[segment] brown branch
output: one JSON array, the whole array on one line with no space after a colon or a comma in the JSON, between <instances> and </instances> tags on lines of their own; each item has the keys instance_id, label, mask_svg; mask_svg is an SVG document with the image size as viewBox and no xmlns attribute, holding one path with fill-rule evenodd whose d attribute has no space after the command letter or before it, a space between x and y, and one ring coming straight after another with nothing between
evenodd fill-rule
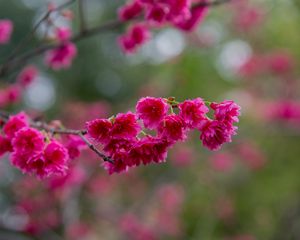
<instances>
[{"instance_id":1,"label":"brown branch","mask_svg":"<svg viewBox=\"0 0 300 240\"><path fill-rule=\"evenodd\" d=\"M87 134L87 130L76 130L64 128L56 128L52 127L46 123L41 121L30 121L30 126L37 129L42 130L43 130L52 134L69 135L74 135L79 137L84 141L86 145L100 157L105 161L113 164L114 162L111 158L107 156L98 150L85 136ZM2 120L5 124L9 119L10 115L7 112L0 110L0 120Z\"/></svg>"},{"instance_id":2,"label":"brown branch","mask_svg":"<svg viewBox=\"0 0 300 240\"><path fill-rule=\"evenodd\" d=\"M8 73L13 70L22 66L29 60L44 53L49 50L60 46L60 43L54 43L50 44L46 44L33 49L22 55L9 60L0 67L0 77L4 77ZM80 31L77 35L73 36L70 40L75 43L86 38L111 30L115 29L125 24L119 20L112 20L114 21L109 21L103 24L93 28L88 29L84 29L84 31ZM215 1L204 2L198 3L192 7L211 6L216 6L232 1L230 0L213 0ZM71 2L76 1L74 0Z\"/></svg>"},{"instance_id":3,"label":"brown branch","mask_svg":"<svg viewBox=\"0 0 300 240\"><path fill-rule=\"evenodd\" d=\"M93 151L100 157L105 161L109 162L113 164L114 164L114 161L110 158L105 155L96 148L95 145L94 145L90 142L89 141L83 134L79 134L78 136L81 137L81 138L92 151Z\"/></svg>"}]
</instances>

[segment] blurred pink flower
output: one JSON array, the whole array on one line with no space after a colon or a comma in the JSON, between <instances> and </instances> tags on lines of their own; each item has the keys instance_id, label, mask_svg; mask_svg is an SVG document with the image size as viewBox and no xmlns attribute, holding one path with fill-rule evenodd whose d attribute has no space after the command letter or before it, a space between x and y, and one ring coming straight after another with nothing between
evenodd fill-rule
<instances>
[{"instance_id":1,"label":"blurred pink flower","mask_svg":"<svg viewBox=\"0 0 300 240\"><path fill-rule=\"evenodd\" d=\"M13 24L11 20L3 19L1 20L0 21L0 44L5 44L9 42L10 40L13 29Z\"/></svg>"},{"instance_id":2,"label":"blurred pink flower","mask_svg":"<svg viewBox=\"0 0 300 240\"><path fill-rule=\"evenodd\" d=\"M143 9L141 3L137 0L135 0L131 2L127 4L126 4L119 9L118 16L119 14L119 19L123 21L127 21L132 19L138 16L142 13Z\"/></svg>"},{"instance_id":3,"label":"blurred pink flower","mask_svg":"<svg viewBox=\"0 0 300 240\"><path fill-rule=\"evenodd\" d=\"M10 139L14 138L15 134L21 129L24 127L28 127L29 125L29 120L27 115L23 112L20 113L10 117L6 124L4 125L3 130L3 131L8 138Z\"/></svg>"},{"instance_id":4,"label":"blurred pink flower","mask_svg":"<svg viewBox=\"0 0 300 240\"><path fill-rule=\"evenodd\" d=\"M228 153L223 152L223 153L214 154L210 160L211 165L214 170L217 171L223 172L227 172L232 170L234 166L234 159L232 155Z\"/></svg>"},{"instance_id":5,"label":"blurred pink flower","mask_svg":"<svg viewBox=\"0 0 300 240\"><path fill-rule=\"evenodd\" d=\"M191 12L190 17L183 19L182 20L177 22L175 25L182 30L187 31L193 31L204 19L208 13L209 8L208 7L204 7L200 6L202 7L195 7L191 9Z\"/></svg>"},{"instance_id":6,"label":"blurred pink flower","mask_svg":"<svg viewBox=\"0 0 300 240\"><path fill-rule=\"evenodd\" d=\"M275 52L271 54L267 57L267 63L270 71L276 74L285 74L291 72L293 68L295 65L295 61L291 54L282 50L282 51Z\"/></svg>"},{"instance_id":7,"label":"blurred pink flower","mask_svg":"<svg viewBox=\"0 0 300 240\"><path fill-rule=\"evenodd\" d=\"M141 46L142 45L147 41L149 40L151 34L147 27L145 25L141 24L135 24L129 28L126 34L120 37L119 38L119 44L125 53L132 53L136 51L137 47Z\"/></svg>"},{"instance_id":8,"label":"blurred pink flower","mask_svg":"<svg viewBox=\"0 0 300 240\"><path fill-rule=\"evenodd\" d=\"M179 167L185 167L189 166L193 163L197 156L196 154L197 154L193 148L187 145L179 145L175 147L172 154L172 161L174 164L175 165Z\"/></svg>"},{"instance_id":9,"label":"blurred pink flower","mask_svg":"<svg viewBox=\"0 0 300 240\"><path fill-rule=\"evenodd\" d=\"M246 143L239 144L238 147L238 153L243 163L251 169L254 170L258 170L265 166L266 162L266 160L264 155L260 148L253 143L249 142L244 142Z\"/></svg>"},{"instance_id":10,"label":"blurred pink flower","mask_svg":"<svg viewBox=\"0 0 300 240\"><path fill-rule=\"evenodd\" d=\"M45 59L45 63L50 67L55 70L58 70L62 68L69 68L74 58L77 54L77 49L75 45L73 43L69 42L64 42L63 44L56 48L48 51L46 54Z\"/></svg>"},{"instance_id":11,"label":"blurred pink flower","mask_svg":"<svg viewBox=\"0 0 300 240\"><path fill-rule=\"evenodd\" d=\"M26 87L28 86L34 81L38 74L38 70L35 66L31 65L25 67L18 76L17 78L17 82L20 83L21 86Z\"/></svg>"}]
</instances>

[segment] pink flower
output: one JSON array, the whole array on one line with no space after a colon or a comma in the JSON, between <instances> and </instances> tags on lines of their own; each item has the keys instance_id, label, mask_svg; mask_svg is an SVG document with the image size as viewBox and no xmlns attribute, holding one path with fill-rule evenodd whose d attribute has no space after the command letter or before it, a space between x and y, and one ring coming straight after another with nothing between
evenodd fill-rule
<instances>
[{"instance_id":1,"label":"pink flower","mask_svg":"<svg viewBox=\"0 0 300 240\"><path fill-rule=\"evenodd\" d=\"M134 0L134 1L121 7L119 10L118 15L119 15L119 19L123 21L127 21L132 19L138 16L142 13L143 9L141 4L138 1Z\"/></svg>"},{"instance_id":2,"label":"pink flower","mask_svg":"<svg viewBox=\"0 0 300 240\"><path fill-rule=\"evenodd\" d=\"M229 142L231 142L231 137L236 134L236 130L237 128L233 126L232 125L230 130L227 125L220 121L214 120L208 120L200 129L202 132L200 136L200 140L202 140L204 146L211 150L219 150L222 144Z\"/></svg>"},{"instance_id":3,"label":"pink flower","mask_svg":"<svg viewBox=\"0 0 300 240\"><path fill-rule=\"evenodd\" d=\"M158 132L160 137L164 138L168 141L171 142L175 142L180 140L184 140L186 137L185 125L184 122L181 117L174 114L173 114L165 117L161 122L158 128Z\"/></svg>"},{"instance_id":4,"label":"pink flower","mask_svg":"<svg viewBox=\"0 0 300 240\"><path fill-rule=\"evenodd\" d=\"M44 147L44 138L42 134L37 130L29 127L24 127L16 133L14 138L12 142L13 148L15 152L21 155L31 155L31 156L38 153L42 151Z\"/></svg>"},{"instance_id":5,"label":"pink flower","mask_svg":"<svg viewBox=\"0 0 300 240\"><path fill-rule=\"evenodd\" d=\"M58 27L60 28L56 28L55 32L55 36L58 41L61 42L65 42L69 40L70 40L70 39L72 35L72 30L68 27Z\"/></svg>"},{"instance_id":6,"label":"pink flower","mask_svg":"<svg viewBox=\"0 0 300 240\"><path fill-rule=\"evenodd\" d=\"M167 10L164 6L160 5L155 5L150 8L148 8L147 15L146 17L148 21L150 21L160 25L164 23L166 20L167 14Z\"/></svg>"},{"instance_id":7,"label":"pink flower","mask_svg":"<svg viewBox=\"0 0 300 240\"><path fill-rule=\"evenodd\" d=\"M136 24L129 28L129 29L127 33L119 38L119 43L121 47L126 53L130 53L134 52L137 48L138 47L144 44L150 37L150 32L146 26L142 24Z\"/></svg>"},{"instance_id":8,"label":"pink flower","mask_svg":"<svg viewBox=\"0 0 300 240\"><path fill-rule=\"evenodd\" d=\"M126 172L128 171L128 167L125 161L124 162L124 157L126 157L126 155L124 152L123 154L119 153L117 154L116 154L114 159L114 163L106 162L103 163L103 166L104 168L110 175L116 173Z\"/></svg>"},{"instance_id":9,"label":"pink flower","mask_svg":"<svg viewBox=\"0 0 300 240\"><path fill-rule=\"evenodd\" d=\"M264 114L267 120L272 121L281 121L290 125L297 128L299 127L300 115L300 103L299 101L287 99L288 100L280 100L268 103L264 106Z\"/></svg>"},{"instance_id":10,"label":"pink flower","mask_svg":"<svg viewBox=\"0 0 300 240\"><path fill-rule=\"evenodd\" d=\"M45 57L46 64L50 67L55 70L58 70L62 68L69 68L74 58L77 54L77 49L75 45L73 43L69 42L65 42L60 46L54 49L50 50L46 53L46 59Z\"/></svg>"},{"instance_id":11,"label":"pink flower","mask_svg":"<svg viewBox=\"0 0 300 240\"><path fill-rule=\"evenodd\" d=\"M15 153L12 156L12 164L19 168L24 172L35 174L40 178L44 178L53 175L62 175L66 174L66 170L68 169L67 164L69 157L67 149L61 144L53 139L46 147L43 152L44 142L42 147L37 147L37 143L35 147L30 147L30 152L28 146L26 151L21 151L17 148ZM27 129L22 129L17 133L16 140L21 131L25 130ZM33 137L32 141L40 141L40 139L34 139Z\"/></svg>"},{"instance_id":12,"label":"pink flower","mask_svg":"<svg viewBox=\"0 0 300 240\"><path fill-rule=\"evenodd\" d=\"M66 148L67 148L70 159L74 159L80 156L81 150L82 150L88 147L87 146L83 140L79 137L75 136L69 136L68 141L67 145L66 143Z\"/></svg>"},{"instance_id":13,"label":"pink flower","mask_svg":"<svg viewBox=\"0 0 300 240\"><path fill-rule=\"evenodd\" d=\"M155 129L166 115L169 109L169 105L161 98L147 97L140 99L138 103L137 102L136 110L138 118L143 120L144 126L147 128L151 129Z\"/></svg>"},{"instance_id":14,"label":"pink flower","mask_svg":"<svg viewBox=\"0 0 300 240\"><path fill-rule=\"evenodd\" d=\"M181 185L173 184L167 184L160 186L160 187L158 191L158 196L161 203L160 203L165 211L172 212L176 211L176 209L179 209L183 202L184 198L184 190Z\"/></svg>"},{"instance_id":15,"label":"pink flower","mask_svg":"<svg viewBox=\"0 0 300 240\"><path fill-rule=\"evenodd\" d=\"M211 162L212 168L216 171L223 172L227 172L233 169L234 165L234 160L232 155L228 153L218 153L220 154L216 154L212 157Z\"/></svg>"},{"instance_id":16,"label":"pink flower","mask_svg":"<svg viewBox=\"0 0 300 240\"><path fill-rule=\"evenodd\" d=\"M246 6L243 6L239 9L237 9L237 14L234 20L236 25L239 30L246 31L257 29L257 27L263 23L264 17L265 12L264 14L261 7L260 9L255 7L244 5Z\"/></svg>"},{"instance_id":17,"label":"pink flower","mask_svg":"<svg viewBox=\"0 0 300 240\"><path fill-rule=\"evenodd\" d=\"M70 189L70 191L72 187L79 186L86 180L86 173L83 167L81 166L76 165L72 167L71 167L66 175L62 176L59 176L55 175L50 178L49 179L47 184L50 188L52 190L61 189L64 191Z\"/></svg>"},{"instance_id":18,"label":"pink flower","mask_svg":"<svg viewBox=\"0 0 300 240\"><path fill-rule=\"evenodd\" d=\"M167 18L173 23L181 22L191 17L191 13L190 9L191 5L191 1L189 0L169 0L167 1L166 1L169 7L169 10Z\"/></svg>"},{"instance_id":19,"label":"pink flower","mask_svg":"<svg viewBox=\"0 0 300 240\"><path fill-rule=\"evenodd\" d=\"M24 129L20 130L17 135L13 142L14 150L16 151L12 156L12 164L18 167L24 172L35 174L40 178L44 178L54 174L55 175L62 175L66 174L67 166L67 162L69 158L67 150L63 145L53 139L46 147L43 152L44 142L41 143L41 139L36 136L34 137L28 135L30 134L34 135L34 132L29 133L25 127ZM25 130L28 136L24 136L23 138L28 138L23 141L26 147L21 149L20 148L16 141ZM29 143L29 141L31 141L31 147ZM34 130L38 133L40 132Z\"/></svg>"},{"instance_id":20,"label":"pink flower","mask_svg":"<svg viewBox=\"0 0 300 240\"><path fill-rule=\"evenodd\" d=\"M3 108L11 104L13 104L19 101L20 101L21 97L21 89L19 85L20 84L12 84L6 87L7 88L0 89L0 108Z\"/></svg>"},{"instance_id":21,"label":"pink flower","mask_svg":"<svg viewBox=\"0 0 300 240\"><path fill-rule=\"evenodd\" d=\"M147 226L134 215L129 213L121 217L120 224L120 229L130 238L128 239L137 240L154 240L159 239L155 236L157 235L155 231Z\"/></svg>"},{"instance_id":22,"label":"pink flower","mask_svg":"<svg viewBox=\"0 0 300 240\"><path fill-rule=\"evenodd\" d=\"M10 41L11 36L13 29L13 23L9 20L0 20L0 44L4 44Z\"/></svg>"},{"instance_id":23,"label":"pink flower","mask_svg":"<svg viewBox=\"0 0 300 240\"><path fill-rule=\"evenodd\" d=\"M190 9L191 1L189 0L167 0L165 1L142 1L146 10L146 16L147 20L152 21L159 24L163 23L167 21L173 23L177 23L175 22L181 21L190 17Z\"/></svg>"},{"instance_id":24,"label":"pink flower","mask_svg":"<svg viewBox=\"0 0 300 240\"><path fill-rule=\"evenodd\" d=\"M0 157L4 155L6 152L10 152L12 151L12 147L11 143L9 139L1 135L0 136Z\"/></svg>"},{"instance_id":25,"label":"pink flower","mask_svg":"<svg viewBox=\"0 0 300 240\"><path fill-rule=\"evenodd\" d=\"M12 84L14 85L10 85L6 90L5 88L5 92L7 103L11 104L15 103L19 101L21 97L21 90L19 85L15 84Z\"/></svg>"},{"instance_id":26,"label":"pink flower","mask_svg":"<svg viewBox=\"0 0 300 240\"><path fill-rule=\"evenodd\" d=\"M37 76L38 75L38 71L36 67L32 65L28 65L30 66L25 67L18 76L17 79L18 83L19 83L24 87L26 87L32 83Z\"/></svg>"},{"instance_id":27,"label":"pink flower","mask_svg":"<svg viewBox=\"0 0 300 240\"><path fill-rule=\"evenodd\" d=\"M264 167L266 163L266 159L263 153L259 147L254 144L250 142L246 142L238 145L238 154L240 155L240 159L244 162L243 163L252 170L258 170Z\"/></svg>"},{"instance_id":28,"label":"pink flower","mask_svg":"<svg viewBox=\"0 0 300 240\"><path fill-rule=\"evenodd\" d=\"M260 74L262 74L265 69L266 62L264 57L257 55L253 55L241 66L239 70L239 74L244 77L251 77L256 76Z\"/></svg>"},{"instance_id":29,"label":"pink flower","mask_svg":"<svg viewBox=\"0 0 300 240\"><path fill-rule=\"evenodd\" d=\"M130 166L138 166L142 163L145 165L150 163L153 162L160 163L164 161L166 159L167 155L167 149L171 145L162 139L151 137L149 136L142 139L135 144L131 149L128 154L127 165Z\"/></svg>"},{"instance_id":30,"label":"pink flower","mask_svg":"<svg viewBox=\"0 0 300 240\"><path fill-rule=\"evenodd\" d=\"M134 144L136 143L135 139L125 140L127 139L111 139L108 143L104 145L104 151L110 155L113 156L115 153L120 152L129 152L129 151Z\"/></svg>"},{"instance_id":31,"label":"pink flower","mask_svg":"<svg viewBox=\"0 0 300 240\"><path fill-rule=\"evenodd\" d=\"M41 152L31 157L26 161L26 165L23 169L21 168L22 171L25 172L32 174L35 174L41 179L46 177L50 175L50 174L46 168L46 161L43 152ZM19 154L19 158L21 159L20 156Z\"/></svg>"},{"instance_id":32,"label":"pink flower","mask_svg":"<svg viewBox=\"0 0 300 240\"><path fill-rule=\"evenodd\" d=\"M285 74L291 71L292 70L294 65L295 65L295 61L291 55L288 53L283 51L281 52L275 53L268 57L268 63L270 70L276 74Z\"/></svg>"},{"instance_id":33,"label":"pink flower","mask_svg":"<svg viewBox=\"0 0 300 240\"><path fill-rule=\"evenodd\" d=\"M28 156L14 152L13 152L10 157L11 164L19 169L24 173L30 173L32 170L28 164ZM33 156L35 156L34 154Z\"/></svg>"},{"instance_id":34,"label":"pink flower","mask_svg":"<svg viewBox=\"0 0 300 240\"><path fill-rule=\"evenodd\" d=\"M215 111L214 115L216 120L223 121L227 121L230 123L239 122L240 110L241 109L239 105L237 105L234 101L230 100L226 100L220 103L211 103L211 108Z\"/></svg>"},{"instance_id":35,"label":"pink flower","mask_svg":"<svg viewBox=\"0 0 300 240\"><path fill-rule=\"evenodd\" d=\"M110 132L112 128L113 125L111 121L106 119L96 119L86 123L86 126L89 136L99 143L106 143L109 141L110 137Z\"/></svg>"},{"instance_id":36,"label":"pink flower","mask_svg":"<svg viewBox=\"0 0 300 240\"><path fill-rule=\"evenodd\" d=\"M125 114L122 113L118 114L114 120L112 128L110 132L111 137L117 139L127 139L129 140L135 138L139 133L141 129L141 128L138 123L136 117L136 115L131 112L129 112Z\"/></svg>"},{"instance_id":37,"label":"pink flower","mask_svg":"<svg viewBox=\"0 0 300 240\"><path fill-rule=\"evenodd\" d=\"M204 7L200 6L202 7L196 7L191 9L191 14L189 18L183 20L176 23L175 25L182 30L187 31L193 31L204 19L208 12L208 7Z\"/></svg>"},{"instance_id":38,"label":"pink flower","mask_svg":"<svg viewBox=\"0 0 300 240\"><path fill-rule=\"evenodd\" d=\"M104 164L104 168L110 173L108 174L118 173L129 170L128 169L128 154L131 148L135 143L135 140L133 139L128 140L124 139L113 139L104 146L104 151L109 154L109 156L113 159L114 163L105 162Z\"/></svg>"},{"instance_id":39,"label":"pink flower","mask_svg":"<svg viewBox=\"0 0 300 240\"><path fill-rule=\"evenodd\" d=\"M14 116L11 116L8 121L4 126L3 130L6 136L10 139L12 139L19 130L25 127L27 127L29 126L29 122L28 117L25 113L22 112Z\"/></svg>"},{"instance_id":40,"label":"pink flower","mask_svg":"<svg viewBox=\"0 0 300 240\"><path fill-rule=\"evenodd\" d=\"M47 170L50 174L57 174L62 175L66 174L66 170L68 169L67 164L68 159L69 161L69 157L67 149L60 143L58 141L52 140L46 147L44 151L45 165L45 166Z\"/></svg>"},{"instance_id":41,"label":"pink flower","mask_svg":"<svg viewBox=\"0 0 300 240\"><path fill-rule=\"evenodd\" d=\"M68 225L66 231L67 238L66 239L78 240L81 239L87 239L91 238L90 235L90 234L92 231L91 227L86 223L80 222L76 222Z\"/></svg>"},{"instance_id":42,"label":"pink flower","mask_svg":"<svg viewBox=\"0 0 300 240\"><path fill-rule=\"evenodd\" d=\"M175 165L178 167L186 167L191 165L195 160L197 155L196 154L195 150L191 147L187 145L185 146L180 145L174 149L171 160L174 161L174 165Z\"/></svg>"},{"instance_id":43,"label":"pink flower","mask_svg":"<svg viewBox=\"0 0 300 240\"><path fill-rule=\"evenodd\" d=\"M204 102L201 98L197 98L192 100L187 100L182 103L179 104L180 113L179 114L182 118L189 128L198 128L201 124L201 122L207 118L206 114L209 110L206 106Z\"/></svg>"}]
</instances>

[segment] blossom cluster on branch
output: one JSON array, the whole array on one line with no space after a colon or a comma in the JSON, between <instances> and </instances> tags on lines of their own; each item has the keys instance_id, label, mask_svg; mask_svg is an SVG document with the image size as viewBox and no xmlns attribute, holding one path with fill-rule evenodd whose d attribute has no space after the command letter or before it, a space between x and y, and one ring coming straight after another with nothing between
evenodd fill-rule
<instances>
[{"instance_id":1,"label":"blossom cluster on branch","mask_svg":"<svg viewBox=\"0 0 300 240\"><path fill-rule=\"evenodd\" d=\"M200 139L204 146L212 150L218 150L225 142L231 142L231 137L236 134L236 127L232 125L238 121L240 107L232 101L225 101L221 103L208 103L214 112L213 120L207 116L209 109L201 98L186 101L179 103L173 98L162 98L144 97L137 103L136 112L121 113L108 119L97 119L87 122L84 130L64 129L58 121L49 124L42 122L36 122L23 112L13 116L0 113L0 125L2 129L0 136L0 157L9 151L11 163L25 173L34 174L41 178L53 175L62 175L66 174L70 160L79 156L84 146L89 148L104 160L104 167L111 173L126 171L129 167L134 167L144 164L165 162L168 150L177 142L187 140L187 133L191 130L200 131ZM29 37L33 35L42 23L46 24L46 31L43 40L51 41L49 45L43 45L18 58L18 51L22 48L23 42L16 48L1 67L0 72L3 74L35 56L45 54L44 63L52 69L57 70L69 67L77 53L77 48L74 42L82 38L124 23L133 22L129 27L127 33L118 40L126 52L133 52L150 37L150 28L156 28L168 24L185 31L191 31L201 22L211 4L229 1L225 0L210 2L199 0L134 0L119 9L119 19L116 23L104 25L94 29L86 29L83 11L80 8L80 32L74 36L70 27L57 26L53 19L58 16L70 22L73 18L73 12L65 8L76 1L70 1L58 6L48 4L48 12L34 27ZM4 108L20 99L21 91L31 84L38 75L38 69L34 66L28 65L17 75L15 83L4 88L0 93L0 107ZM0 44L7 44L10 40L14 24L9 20L0 20ZM81 1L77 6L81 7ZM101 151L97 148L101 145Z\"/></svg>"},{"instance_id":2,"label":"blossom cluster on branch","mask_svg":"<svg viewBox=\"0 0 300 240\"><path fill-rule=\"evenodd\" d=\"M131 167L135 167L142 164L146 165L150 163L160 163L166 160L168 150L177 142L187 140L187 133L191 130L200 130L200 139L205 147L211 150L218 150L225 142L231 142L231 137L236 134L237 127L233 124L239 121L240 107L232 101L227 100L220 103L210 103L210 108L215 112L212 120L207 115L209 109L201 98L185 101L181 103L176 102L174 98L162 98L146 97L139 100L136 107L136 113L128 112L119 114L108 119L96 119L86 123L86 130L81 131L75 130L64 130L57 127L54 122L52 127L45 124L33 124L27 115L23 112L2 120L2 133L0 137L0 156L10 151L11 163L25 173L35 174L41 178L55 174L62 175L66 174L70 159L78 157L82 148L85 144L105 160L104 166L110 174L118 172L126 171ZM100 143L108 157L100 152L95 146ZM60 135L76 135L66 141ZM177 108L179 113L174 113ZM87 134L87 138L82 135ZM143 125L145 129L142 131Z\"/></svg>"},{"instance_id":3,"label":"blossom cluster on branch","mask_svg":"<svg viewBox=\"0 0 300 240\"><path fill-rule=\"evenodd\" d=\"M152 0L133 0L119 9L119 19L124 22L138 18L137 23L132 24L124 35L119 38L120 45L124 51L128 53L135 52L137 48L149 40L151 34L150 29L153 28L158 28L164 25L169 24L174 27L184 31L193 31L197 25L201 23L208 11L208 6L204 4L204 1L200 0L160 0L156 1Z\"/></svg>"}]
</instances>

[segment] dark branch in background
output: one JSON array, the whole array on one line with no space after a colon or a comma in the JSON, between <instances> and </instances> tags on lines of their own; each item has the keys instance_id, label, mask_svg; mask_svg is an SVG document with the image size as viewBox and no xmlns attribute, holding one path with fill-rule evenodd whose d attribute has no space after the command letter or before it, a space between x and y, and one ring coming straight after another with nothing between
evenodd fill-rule
<instances>
[{"instance_id":1,"label":"dark branch in background","mask_svg":"<svg viewBox=\"0 0 300 240\"><path fill-rule=\"evenodd\" d=\"M84 32L86 28L86 24L85 11L85 6L86 0L78 0L78 10L79 18L80 32Z\"/></svg>"},{"instance_id":2,"label":"dark branch in background","mask_svg":"<svg viewBox=\"0 0 300 240\"><path fill-rule=\"evenodd\" d=\"M10 72L24 65L27 61L44 53L49 50L60 46L60 43L54 43L50 44L45 44L29 51L18 57L9 58L5 63L0 66L0 77L4 77ZM79 10L81 29L79 33L71 38L71 41L75 43L83 39L111 30L121 27L125 23L118 20L109 21L99 26L93 28L87 29L85 25L84 13L83 4L82 6L84 0L79 0ZM232 1L230 0L213 0L215 1L210 1L198 3L193 7L216 6ZM54 10L47 13L45 17L40 20L36 27L34 27L33 32L34 33L40 24L47 19ZM58 11L76 1L77 0L72 0L62 5L54 11Z\"/></svg>"},{"instance_id":3,"label":"dark branch in background","mask_svg":"<svg viewBox=\"0 0 300 240\"><path fill-rule=\"evenodd\" d=\"M230 0L213 0L215 1L210 1L198 3L194 6L197 7L198 7L203 6L201 7L210 6L216 6L232 1Z\"/></svg>"},{"instance_id":4,"label":"dark branch in background","mask_svg":"<svg viewBox=\"0 0 300 240\"><path fill-rule=\"evenodd\" d=\"M113 164L114 162L111 158L107 156L98 150L85 136L88 132L85 130L77 130L62 128L58 128L52 127L48 124L44 122L40 121L31 121L30 124L31 127L53 134L68 135L74 135L80 137L91 150L93 151L101 158L105 161ZM0 111L0 120L2 120L5 124L9 119L10 115L4 111Z\"/></svg>"}]
</instances>

